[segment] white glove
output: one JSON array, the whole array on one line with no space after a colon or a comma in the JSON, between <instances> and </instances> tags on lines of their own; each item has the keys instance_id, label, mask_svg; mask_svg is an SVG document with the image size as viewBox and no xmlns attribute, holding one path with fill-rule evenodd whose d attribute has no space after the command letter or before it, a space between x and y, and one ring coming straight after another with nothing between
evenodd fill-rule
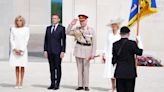
<instances>
[{"instance_id":1,"label":"white glove","mask_svg":"<svg viewBox=\"0 0 164 92\"><path fill-rule=\"evenodd\" d=\"M138 42L138 47L141 49L143 49L143 46L140 35L139 35L137 36L136 37L136 38Z\"/></svg>"}]
</instances>

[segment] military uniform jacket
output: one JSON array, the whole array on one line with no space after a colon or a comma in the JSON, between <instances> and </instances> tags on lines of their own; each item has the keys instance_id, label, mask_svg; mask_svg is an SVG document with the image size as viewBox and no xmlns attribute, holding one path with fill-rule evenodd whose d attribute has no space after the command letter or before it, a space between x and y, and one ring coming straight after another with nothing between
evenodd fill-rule
<instances>
[{"instance_id":1,"label":"military uniform jacket","mask_svg":"<svg viewBox=\"0 0 164 92\"><path fill-rule=\"evenodd\" d=\"M75 41L77 42L77 41L81 43L90 44L91 44L91 46L87 46L81 45L77 43L75 44L74 53L73 52L74 56L81 58L87 58L92 55L95 56L96 50L96 35L95 31L91 28L87 26L83 28L80 27L76 27L72 29L73 28L69 26L67 29L66 35L67 34L75 37Z\"/></svg>"}]
</instances>

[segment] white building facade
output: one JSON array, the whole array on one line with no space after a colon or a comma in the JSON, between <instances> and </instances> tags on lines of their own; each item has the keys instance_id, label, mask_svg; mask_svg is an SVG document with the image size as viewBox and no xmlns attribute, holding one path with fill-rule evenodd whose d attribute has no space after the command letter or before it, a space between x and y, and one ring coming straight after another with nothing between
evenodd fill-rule
<instances>
[{"instance_id":1,"label":"white building facade","mask_svg":"<svg viewBox=\"0 0 164 92\"><path fill-rule=\"evenodd\" d=\"M0 41L1 39L0 48L0 59L7 59L9 56L9 31L10 27L14 24L14 19L17 15L21 15L25 17L27 26L29 26L31 30L31 36L29 44L29 51L32 52L42 52L43 50L43 43L45 30L47 25L50 25L51 21L51 0L1 0L0 3L0 20L1 18L0 27ZM106 33L110 30L110 28L106 26L110 21L110 19L114 18L115 17L121 17L125 20L124 21L123 25L127 25L129 14L130 13L131 1L127 0L63 0L63 14L62 16L63 20L63 24L66 28L73 18L77 18L78 13L79 14L85 14L89 16L89 25L95 29L97 33L97 54L101 54L105 46ZM163 43L164 35L164 27L163 29L164 21L164 1L160 0L156 0L157 2L158 10L159 12L150 16L146 17L142 20L141 19L140 28L140 34L144 45L144 49L146 52L153 53L158 57L162 59L164 59L164 52L163 54L164 48L164 41ZM67 39L67 51L65 59L67 62L74 61L74 59L72 55L72 51L74 47L74 40L73 38L68 36ZM132 38L134 38L136 29L134 25L131 31ZM99 59L96 61L99 62Z\"/></svg>"}]
</instances>

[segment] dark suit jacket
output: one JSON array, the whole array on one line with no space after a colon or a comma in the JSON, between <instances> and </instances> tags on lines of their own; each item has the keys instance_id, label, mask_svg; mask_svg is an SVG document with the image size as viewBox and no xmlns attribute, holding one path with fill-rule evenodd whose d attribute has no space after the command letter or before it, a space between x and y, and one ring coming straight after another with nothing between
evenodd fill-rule
<instances>
[{"instance_id":1,"label":"dark suit jacket","mask_svg":"<svg viewBox=\"0 0 164 92\"><path fill-rule=\"evenodd\" d=\"M65 52L66 44L66 40L65 27L64 27L60 25L57 25L59 26L55 29L57 30L52 33L51 34L51 30L52 26L48 26L46 30L45 38L44 43L44 51L47 51L48 53L59 54L62 52Z\"/></svg>"},{"instance_id":2,"label":"dark suit jacket","mask_svg":"<svg viewBox=\"0 0 164 92\"><path fill-rule=\"evenodd\" d=\"M137 43L134 41L129 40L126 38L121 38L121 39L113 44L113 53L112 51L113 55L112 62L113 65L116 64L116 67L114 77L117 78L135 78L137 77L136 66L135 58L135 54L138 55L142 55L143 50L138 48ZM117 53L119 50L119 49L124 41L126 41L122 48L121 52L120 53L118 57Z\"/></svg>"}]
</instances>

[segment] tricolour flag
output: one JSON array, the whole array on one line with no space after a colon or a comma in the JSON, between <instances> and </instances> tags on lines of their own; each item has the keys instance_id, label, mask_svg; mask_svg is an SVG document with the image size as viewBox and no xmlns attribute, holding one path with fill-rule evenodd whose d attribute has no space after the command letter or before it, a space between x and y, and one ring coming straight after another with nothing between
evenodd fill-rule
<instances>
[{"instance_id":1,"label":"tricolour flag","mask_svg":"<svg viewBox=\"0 0 164 92\"><path fill-rule=\"evenodd\" d=\"M137 20L138 13L139 15L140 13L139 18L140 19L144 18L143 17L157 12L156 0L141 0L139 5L139 0L132 0L132 4L130 14L128 25L128 26L132 26ZM138 8L139 7L141 8Z\"/></svg>"}]
</instances>

